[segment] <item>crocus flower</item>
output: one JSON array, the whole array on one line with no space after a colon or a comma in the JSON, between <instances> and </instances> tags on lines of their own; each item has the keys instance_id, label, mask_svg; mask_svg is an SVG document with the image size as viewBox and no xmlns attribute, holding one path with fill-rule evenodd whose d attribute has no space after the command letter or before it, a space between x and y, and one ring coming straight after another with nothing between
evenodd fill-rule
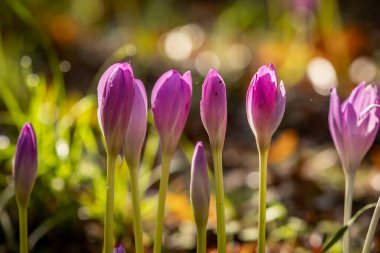
<instances>
[{"instance_id":1,"label":"crocus flower","mask_svg":"<svg viewBox=\"0 0 380 253\"><path fill-rule=\"evenodd\" d=\"M204 126L209 136L210 141L212 146L217 148L221 150L224 144L226 129L227 121L227 107L226 88L223 79L215 69L211 69L208 73L205 79L204 83L202 87L202 98L200 103L201 113L201 118Z\"/></svg>"},{"instance_id":2,"label":"crocus flower","mask_svg":"<svg viewBox=\"0 0 380 253\"><path fill-rule=\"evenodd\" d=\"M207 161L202 143L203 142L198 142L195 147L193 156L192 161L191 172L190 193L190 197L193 209L195 219L197 226L206 226L208 218L209 211L210 195L210 191L207 166Z\"/></svg>"},{"instance_id":3,"label":"crocus flower","mask_svg":"<svg viewBox=\"0 0 380 253\"><path fill-rule=\"evenodd\" d=\"M176 148L188 117L192 92L192 81L190 72L186 72L182 77L176 70L169 70L160 77L154 86L151 97L151 102L155 125L160 136L162 148L164 153L173 154Z\"/></svg>"},{"instance_id":4,"label":"crocus flower","mask_svg":"<svg viewBox=\"0 0 380 253\"><path fill-rule=\"evenodd\" d=\"M37 170L37 146L35 133L33 128L30 123L26 123L23 127L18 138L16 149L13 172L15 181L16 199L18 204L25 207L28 205L29 200L34 184L36 178Z\"/></svg>"},{"instance_id":5,"label":"crocus flower","mask_svg":"<svg viewBox=\"0 0 380 253\"><path fill-rule=\"evenodd\" d=\"M128 165L137 166L140 160L141 152L144 141L146 135L147 123L147 97L144 85L139 79L135 79L134 86L134 97L130 121L127 129L123 146L124 154Z\"/></svg>"},{"instance_id":6,"label":"crocus flower","mask_svg":"<svg viewBox=\"0 0 380 253\"><path fill-rule=\"evenodd\" d=\"M278 127L284 114L286 101L286 96L284 86L282 80L278 86L275 67L271 64L269 66L263 65L254 76L247 91L246 102L246 108L248 120L251 128L254 133L259 144L268 147L272 136Z\"/></svg>"},{"instance_id":7,"label":"crocus flower","mask_svg":"<svg viewBox=\"0 0 380 253\"><path fill-rule=\"evenodd\" d=\"M114 248L113 253L126 253L126 252L123 246L122 245L118 245L120 246Z\"/></svg>"},{"instance_id":8,"label":"crocus flower","mask_svg":"<svg viewBox=\"0 0 380 253\"><path fill-rule=\"evenodd\" d=\"M102 76L99 82L98 89L98 117L101 128L104 135L107 149L112 155L117 155L120 151L123 141L122 135L124 137L129 124L134 94L134 90L133 86L134 80L132 68L129 63L116 63L109 67Z\"/></svg>"},{"instance_id":9,"label":"crocus flower","mask_svg":"<svg viewBox=\"0 0 380 253\"><path fill-rule=\"evenodd\" d=\"M380 110L378 109L379 99L379 94L377 86L373 85L366 86L365 81L356 87L351 93L347 100L341 104L339 97L335 88L331 90L330 100L329 121L329 126L332 137L342 163L344 170L349 173L355 172L363 158L373 143L377 134L379 126L379 116Z\"/></svg>"}]
</instances>

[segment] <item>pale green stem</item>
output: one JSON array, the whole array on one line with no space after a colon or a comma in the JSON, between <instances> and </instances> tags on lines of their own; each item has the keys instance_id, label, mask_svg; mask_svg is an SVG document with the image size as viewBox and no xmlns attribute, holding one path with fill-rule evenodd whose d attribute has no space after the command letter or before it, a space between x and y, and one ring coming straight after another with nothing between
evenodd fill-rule
<instances>
[{"instance_id":1,"label":"pale green stem","mask_svg":"<svg viewBox=\"0 0 380 253\"><path fill-rule=\"evenodd\" d=\"M379 198L373 215L372 218L368 232L366 238L364 246L362 253L369 253L371 248L374 236L376 229L380 216L380 198Z\"/></svg>"},{"instance_id":2,"label":"pale green stem","mask_svg":"<svg viewBox=\"0 0 380 253\"><path fill-rule=\"evenodd\" d=\"M342 223L347 224L352 215L352 206L353 190L355 177L355 173L347 172L345 174L345 192L344 213L344 219ZM343 237L343 253L349 253L350 251L350 228L348 227L346 232Z\"/></svg>"},{"instance_id":3,"label":"pale green stem","mask_svg":"<svg viewBox=\"0 0 380 253\"><path fill-rule=\"evenodd\" d=\"M218 253L226 253L226 240L225 223L224 190L223 179L222 156L222 149L212 148L212 153L214 166L215 180L216 190L215 188L216 200L217 222L217 247Z\"/></svg>"},{"instance_id":4,"label":"pale green stem","mask_svg":"<svg viewBox=\"0 0 380 253\"><path fill-rule=\"evenodd\" d=\"M258 218L258 253L264 253L265 251L266 228L266 198L267 176L267 165L268 153L269 147L261 148L258 144L259 156L259 178L260 176L259 185L259 200L258 213L259 211Z\"/></svg>"},{"instance_id":5,"label":"pale green stem","mask_svg":"<svg viewBox=\"0 0 380 253\"><path fill-rule=\"evenodd\" d=\"M197 226L197 253L206 253L206 234L206 226L202 226L204 225L200 226Z\"/></svg>"},{"instance_id":6,"label":"pale green stem","mask_svg":"<svg viewBox=\"0 0 380 253\"><path fill-rule=\"evenodd\" d=\"M141 221L140 200L139 193L138 178L137 174L138 170L138 166L131 166L129 170L131 187L131 191L133 210L133 221L134 229L135 243L136 253L144 253L143 240L142 225Z\"/></svg>"},{"instance_id":7,"label":"pale green stem","mask_svg":"<svg viewBox=\"0 0 380 253\"><path fill-rule=\"evenodd\" d=\"M106 204L105 217L104 228L105 226L104 233L104 252L107 253L112 253L113 251L113 221L114 199L114 184L115 170L115 166L116 156L112 155L108 155L107 158L107 170L106 193Z\"/></svg>"},{"instance_id":8,"label":"pale green stem","mask_svg":"<svg viewBox=\"0 0 380 253\"><path fill-rule=\"evenodd\" d=\"M27 226L28 228L27 219L27 206L19 205L18 204L19 214L19 233L20 239L19 237L20 243L20 253L27 253L28 251L28 231Z\"/></svg>"},{"instance_id":9,"label":"pale green stem","mask_svg":"<svg viewBox=\"0 0 380 253\"><path fill-rule=\"evenodd\" d=\"M165 214L165 207L166 195L168 184L170 168L170 161L172 156L167 154L163 154L161 169L161 177L159 191L157 211L156 220L155 234L154 239L154 248L153 252L155 253L159 253L161 252L162 242L162 237Z\"/></svg>"}]
</instances>

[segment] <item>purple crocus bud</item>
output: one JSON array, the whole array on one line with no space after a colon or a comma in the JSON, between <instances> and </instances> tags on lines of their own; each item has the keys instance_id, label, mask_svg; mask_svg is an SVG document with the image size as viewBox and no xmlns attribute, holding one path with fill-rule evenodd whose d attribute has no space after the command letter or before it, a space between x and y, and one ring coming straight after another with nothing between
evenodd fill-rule
<instances>
[{"instance_id":1,"label":"purple crocus bud","mask_svg":"<svg viewBox=\"0 0 380 253\"><path fill-rule=\"evenodd\" d=\"M207 225L209 211L210 195L209 180L208 178L207 161L202 143L203 142L198 142L195 147L193 156L192 161L191 172L190 193L190 197L192 204L196 225L203 227Z\"/></svg>"},{"instance_id":2,"label":"purple crocus bud","mask_svg":"<svg viewBox=\"0 0 380 253\"><path fill-rule=\"evenodd\" d=\"M113 253L126 253L126 252L123 246L122 245L118 245L120 246L114 248Z\"/></svg>"},{"instance_id":3,"label":"purple crocus bud","mask_svg":"<svg viewBox=\"0 0 380 253\"><path fill-rule=\"evenodd\" d=\"M335 88L331 90L330 98L329 121L329 127L331 135L337 150L344 169L348 173L354 173L367 152L372 145L378 132L379 124L379 118L380 109L378 108L379 104L379 94L377 86L373 85L366 86L365 81L356 87L351 93L347 100L341 104L339 97Z\"/></svg>"},{"instance_id":4,"label":"purple crocus bud","mask_svg":"<svg viewBox=\"0 0 380 253\"><path fill-rule=\"evenodd\" d=\"M201 114L201 118L204 126L209 136L211 146L219 149L223 148L225 137L227 122L227 107L226 88L223 79L215 69L210 69L205 79L204 83L202 87L202 98L200 104Z\"/></svg>"},{"instance_id":5,"label":"purple crocus bud","mask_svg":"<svg viewBox=\"0 0 380 253\"><path fill-rule=\"evenodd\" d=\"M32 191L36 177L37 171L37 146L35 133L33 128L30 123L26 123L23 127L20 134L18 138L16 149L13 172L15 183L16 199L18 204L23 206L27 206L29 201L30 195Z\"/></svg>"},{"instance_id":6,"label":"purple crocus bud","mask_svg":"<svg viewBox=\"0 0 380 253\"><path fill-rule=\"evenodd\" d=\"M134 86L134 99L132 108L131 117L127 130L124 141L123 148L124 154L128 165L134 167L138 165L139 163L142 149L146 134L147 126L147 98L146 91L144 85L141 80L135 79Z\"/></svg>"},{"instance_id":7,"label":"purple crocus bud","mask_svg":"<svg viewBox=\"0 0 380 253\"><path fill-rule=\"evenodd\" d=\"M151 102L155 125L160 136L163 152L169 154L173 154L176 148L188 117L192 92L192 85L190 72L186 72L182 77L176 70L169 70L160 77L154 86L151 96Z\"/></svg>"},{"instance_id":8,"label":"purple crocus bud","mask_svg":"<svg viewBox=\"0 0 380 253\"><path fill-rule=\"evenodd\" d=\"M113 155L117 155L120 151L127 128L129 124L134 94L134 90L133 86L134 80L132 68L129 63L116 63L109 67L102 76L99 82L98 89L98 117L100 126L104 135L107 149L107 151Z\"/></svg>"},{"instance_id":9,"label":"purple crocus bud","mask_svg":"<svg viewBox=\"0 0 380 253\"><path fill-rule=\"evenodd\" d=\"M269 66L263 65L254 76L247 91L246 102L246 108L249 124L255 135L259 145L265 148L269 146L272 136L278 127L284 114L286 101L286 96L284 86L282 80L278 86L275 67L271 64Z\"/></svg>"}]
</instances>

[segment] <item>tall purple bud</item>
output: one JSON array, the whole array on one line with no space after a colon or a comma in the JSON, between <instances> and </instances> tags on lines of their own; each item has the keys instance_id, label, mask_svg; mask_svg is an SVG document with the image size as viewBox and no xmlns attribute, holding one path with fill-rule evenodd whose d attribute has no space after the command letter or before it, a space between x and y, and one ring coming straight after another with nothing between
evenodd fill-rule
<instances>
[{"instance_id":1,"label":"tall purple bud","mask_svg":"<svg viewBox=\"0 0 380 253\"><path fill-rule=\"evenodd\" d=\"M329 121L329 126L332 137L344 169L347 173L354 173L359 166L363 158L373 143L377 134L379 126L379 117L380 109L378 108L379 104L379 94L377 86L373 85L366 86L365 81L356 87L351 93L347 100L341 104L339 97L335 88L331 90L330 100Z\"/></svg>"},{"instance_id":2,"label":"tall purple bud","mask_svg":"<svg viewBox=\"0 0 380 253\"><path fill-rule=\"evenodd\" d=\"M24 207L28 206L29 199L35 182L37 171L37 146L35 133L33 128L30 123L26 123L23 127L18 138L16 149L13 172L14 176L15 183L16 199L18 204Z\"/></svg>"},{"instance_id":3,"label":"tall purple bud","mask_svg":"<svg viewBox=\"0 0 380 253\"><path fill-rule=\"evenodd\" d=\"M182 77L176 70L169 70L160 77L154 86L151 97L151 102L155 125L159 134L161 141L161 145L164 153L173 154L178 143L188 117L190 106L192 91L192 84L190 72L186 72Z\"/></svg>"},{"instance_id":4,"label":"tall purple bud","mask_svg":"<svg viewBox=\"0 0 380 253\"><path fill-rule=\"evenodd\" d=\"M227 122L227 107L226 88L223 79L215 69L210 69L206 77L202 87L202 98L200 103L201 113L201 118L204 126L209 136L210 141L212 148L222 149L224 144Z\"/></svg>"},{"instance_id":5,"label":"tall purple bud","mask_svg":"<svg viewBox=\"0 0 380 253\"><path fill-rule=\"evenodd\" d=\"M195 147L193 156L192 160L191 171L190 194L190 197L193 209L196 224L203 227L207 225L209 211L210 195L209 179L208 178L207 161L202 142L198 142Z\"/></svg>"},{"instance_id":6,"label":"tall purple bud","mask_svg":"<svg viewBox=\"0 0 380 253\"><path fill-rule=\"evenodd\" d=\"M282 80L278 86L275 67L271 63L269 66L263 65L254 76L247 91L246 102L246 108L248 120L252 130L256 137L258 144L268 148L273 134L277 129L283 117L285 109L286 97L284 86Z\"/></svg>"},{"instance_id":7,"label":"tall purple bud","mask_svg":"<svg viewBox=\"0 0 380 253\"><path fill-rule=\"evenodd\" d=\"M107 152L113 155L117 155L120 151L126 131L130 121L130 117L132 109L132 105L134 97L134 90L133 86L134 80L132 68L129 63L116 63L109 67L102 76L99 82L98 89L98 117L101 128L104 135L107 149Z\"/></svg>"},{"instance_id":8,"label":"tall purple bud","mask_svg":"<svg viewBox=\"0 0 380 253\"><path fill-rule=\"evenodd\" d=\"M135 79L134 86L134 97L131 115L130 121L126 132L123 147L125 157L128 165L133 167L138 166L140 161L141 153L146 134L147 126L147 98L146 91L144 85L141 80Z\"/></svg>"}]
</instances>

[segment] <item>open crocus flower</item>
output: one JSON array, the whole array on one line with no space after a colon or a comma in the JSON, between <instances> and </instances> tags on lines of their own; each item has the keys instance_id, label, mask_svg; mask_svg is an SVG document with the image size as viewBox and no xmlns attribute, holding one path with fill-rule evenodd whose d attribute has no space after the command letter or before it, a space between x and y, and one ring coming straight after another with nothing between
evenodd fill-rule
<instances>
[{"instance_id":1,"label":"open crocus flower","mask_svg":"<svg viewBox=\"0 0 380 253\"><path fill-rule=\"evenodd\" d=\"M102 76L98 85L98 119L106 142L107 152L109 152L113 155L117 155L120 151L127 128L129 124L134 94L134 90L133 86L134 80L132 68L129 63L116 63L109 67Z\"/></svg>"},{"instance_id":2,"label":"open crocus flower","mask_svg":"<svg viewBox=\"0 0 380 253\"><path fill-rule=\"evenodd\" d=\"M366 86L365 81L356 87L351 93L347 100L341 104L339 97L335 88L331 90L330 100L329 121L329 126L332 137L342 163L344 170L349 173L355 172L363 158L373 143L377 134L379 126L379 118L380 109L378 108L379 100L379 94L377 86L373 85Z\"/></svg>"},{"instance_id":3,"label":"open crocus flower","mask_svg":"<svg viewBox=\"0 0 380 253\"><path fill-rule=\"evenodd\" d=\"M268 147L272 136L278 127L283 117L285 109L286 97L284 86L282 80L278 86L275 67L271 63L269 66L263 65L254 76L247 91L246 102L246 108L248 120L252 130L254 133L259 144Z\"/></svg>"},{"instance_id":4,"label":"open crocus flower","mask_svg":"<svg viewBox=\"0 0 380 253\"><path fill-rule=\"evenodd\" d=\"M181 135L188 117L192 92L192 81L190 72L186 72L182 77L176 70L169 70L160 77L154 86L151 96L151 103L155 125L160 136L163 152L170 154L173 154L179 141Z\"/></svg>"},{"instance_id":5,"label":"open crocus flower","mask_svg":"<svg viewBox=\"0 0 380 253\"><path fill-rule=\"evenodd\" d=\"M204 126L209 136L212 147L222 149L224 144L227 122L227 105L226 88L223 79L215 69L211 69L207 75L205 79L204 83L202 87L202 99L200 103L201 113L201 118Z\"/></svg>"},{"instance_id":6,"label":"open crocus flower","mask_svg":"<svg viewBox=\"0 0 380 253\"><path fill-rule=\"evenodd\" d=\"M15 181L16 199L18 204L24 207L28 205L29 200L34 184L36 178L37 170L37 146L35 133L31 124L27 122L23 127L18 138L16 149L14 167L13 172Z\"/></svg>"}]
</instances>

